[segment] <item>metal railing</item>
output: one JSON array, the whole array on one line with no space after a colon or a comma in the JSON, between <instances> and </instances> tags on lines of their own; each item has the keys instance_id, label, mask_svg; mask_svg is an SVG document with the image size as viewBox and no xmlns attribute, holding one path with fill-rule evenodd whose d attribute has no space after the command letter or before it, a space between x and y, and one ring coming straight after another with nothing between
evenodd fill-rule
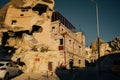
<instances>
[{"instance_id":1,"label":"metal railing","mask_svg":"<svg viewBox=\"0 0 120 80\"><path fill-rule=\"evenodd\" d=\"M58 12L53 12L52 17L52 22L55 21L59 20L61 24L62 23L64 26L65 24L65 28L66 27L72 31L72 32L76 32L76 28L63 16Z\"/></svg>"}]
</instances>

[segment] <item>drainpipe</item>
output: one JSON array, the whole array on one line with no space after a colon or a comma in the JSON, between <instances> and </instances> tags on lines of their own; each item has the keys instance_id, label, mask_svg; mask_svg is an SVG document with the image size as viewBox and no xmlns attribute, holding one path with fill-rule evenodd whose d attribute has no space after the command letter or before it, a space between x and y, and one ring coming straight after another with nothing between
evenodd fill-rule
<instances>
[{"instance_id":1,"label":"drainpipe","mask_svg":"<svg viewBox=\"0 0 120 80\"><path fill-rule=\"evenodd\" d=\"M65 39L65 34L63 34L64 44L64 63L66 67L66 50L65 52L66 49L65 44L66 46Z\"/></svg>"},{"instance_id":2,"label":"drainpipe","mask_svg":"<svg viewBox=\"0 0 120 80\"><path fill-rule=\"evenodd\" d=\"M73 51L72 60L74 56L74 41L73 43Z\"/></svg>"}]
</instances>

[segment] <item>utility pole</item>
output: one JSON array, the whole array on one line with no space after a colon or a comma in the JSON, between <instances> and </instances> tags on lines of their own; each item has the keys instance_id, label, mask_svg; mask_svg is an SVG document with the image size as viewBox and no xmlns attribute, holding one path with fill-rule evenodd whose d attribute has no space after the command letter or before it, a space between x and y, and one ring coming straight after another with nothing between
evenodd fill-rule
<instances>
[{"instance_id":1,"label":"utility pole","mask_svg":"<svg viewBox=\"0 0 120 80\"><path fill-rule=\"evenodd\" d=\"M97 31L98 43L98 59L100 59L100 38L99 25L99 19L98 6L98 0L96 0L96 18L97 22L96 20L97 24ZM98 66L99 64L98 68L99 66L99 72L100 70L100 60Z\"/></svg>"},{"instance_id":2,"label":"utility pole","mask_svg":"<svg viewBox=\"0 0 120 80\"><path fill-rule=\"evenodd\" d=\"M97 46L97 49L98 49L98 74L99 74L99 77L101 76L101 67L100 67L101 65L100 65L100 32L99 32L99 12L98 12L98 0L96 0L96 26L97 26L97 37L98 37L98 46ZM99 79L101 79L99 78Z\"/></svg>"},{"instance_id":3,"label":"utility pole","mask_svg":"<svg viewBox=\"0 0 120 80\"><path fill-rule=\"evenodd\" d=\"M94 1L96 5L96 24L97 32L98 44L97 42L98 46L97 44L98 57L98 71L100 76L101 72L100 69L101 71L100 65L101 67L100 63L100 59L99 61L100 57L100 37L99 24L99 13L98 4L98 0L94 0Z\"/></svg>"}]
</instances>

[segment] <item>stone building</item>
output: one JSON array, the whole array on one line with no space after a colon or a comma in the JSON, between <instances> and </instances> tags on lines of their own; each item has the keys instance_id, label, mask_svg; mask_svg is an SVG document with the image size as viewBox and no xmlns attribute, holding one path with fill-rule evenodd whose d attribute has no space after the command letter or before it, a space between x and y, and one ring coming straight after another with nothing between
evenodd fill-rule
<instances>
[{"instance_id":1,"label":"stone building","mask_svg":"<svg viewBox=\"0 0 120 80\"><path fill-rule=\"evenodd\" d=\"M94 63L95 61L96 59L97 61L97 56L95 52L94 54L92 50L89 46L85 48L86 51L85 56L85 60L89 62L87 63Z\"/></svg>"},{"instance_id":2,"label":"stone building","mask_svg":"<svg viewBox=\"0 0 120 80\"><path fill-rule=\"evenodd\" d=\"M111 54L119 53L120 51L120 37L119 36L115 38L115 39L108 42L104 42L103 40L100 40L100 57ZM97 41L99 40L95 39L92 43L91 47L92 45L91 49L90 47L86 47L86 54L85 52L86 60L89 62L93 62L94 59L94 61L98 59L98 42Z\"/></svg>"},{"instance_id":3,"label":"stone building","mask_svg":"<svg viewBox=\"0 0 120 80\"><path fill-rule=\"evenodd\" d=\"M85 37L83 33L81 32L76 32L76 30L74 26L64 17L59 13L57 12L53 12L52 18L51 33L51 38L52 38L57 42L56 47L57 50L59 50L60 54L61 55L63 60L61 61L63 61L65 65L69 63L69 60L73 59L75 64L75 66L83 67L85 66L84 64L85 58L84 60L85 46Z\"/></svg>"},{"instance_id":4,"label":"stone building","mask_svg":"<svg viewBox=\"0 0 120 80\"><path fill-rule=\"evenodd\" d=\"M53 71L59 66L64 66L68 67L69 65L69 60L73 60L74 62L74 66L83 67L85 66L85 59L84 55L85 51L85 37L83 33L81 32L76 32L76 30L74 26L64 17L59 13L54 11L53 6L54 8L54 0L24 0L26 1L17 0L19 2L16 2L16 0L10 0L12 1L4 7L3 8L0 13L4 16L4 20L3 18L1 22L0 32L1 38L0 36L1 45L8 48L7 52L13 56L9 57L14 61L19 57L21 62L23 62L22 69L26 72L32 72L30 71L36 72L40 72Z\"/></svg>"}]
</instances>

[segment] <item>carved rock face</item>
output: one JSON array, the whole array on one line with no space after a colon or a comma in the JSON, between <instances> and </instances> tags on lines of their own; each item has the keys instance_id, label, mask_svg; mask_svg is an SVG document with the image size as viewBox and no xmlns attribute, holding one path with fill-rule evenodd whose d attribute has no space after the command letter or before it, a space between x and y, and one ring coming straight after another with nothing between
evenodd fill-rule
<instances>
[{"instance_id":1,"label":"carved rock face","mask_svg":"<svg viewBox=\"0 0 120 80\"><path fill-rule=\"evenodd\" d=\"M24 62L27 67L28 70L31 65L34 65L34 64L30 63L32 64L30 65L26 63L29 63L29 60L26 58L27 56L28 55L34 59L35 56L36 58L36 55L33 56L31 55L37 52L39 53L43 53L49 51L49 45L46 45L47 40L46 37L49 39L51 37L49 33L51 29L51 24L52 12L54 11L53 6L54 8L54 0L11 0L10 4L4 9L6 10L4 14L4 19L2 20L4 24L1 28L0 31L1 36L0 37L1 44L8 47L9 46L13 48L9 50L8 53L14 54L11 59L14 61L16 60L16 56L22 56L24 57L20 59ZM27 54L30 53L32 53L31 54Z\"/></svg>"},{"instance_id":2,"label":"carved rock face","mask_svg":"<svg viewBox=\"0 0 120 80\"><path fill-rule=\"evenodd\" d=\"M47 4L52 10L54 5L54 0L11 0L11 2L14 6L15 7L19 8L23 7L34 6L39 3L43 4Z\"/></svg>"},{"instance_id":3,"label":"carved rock face","mask_svg":"<svg viewBox=\"0 0 120 80\"><path fill-rule=\"evenodd\" d=\"M10 0L12 1L8 3L10 4L5 8L5 5L2 10L1 8L2 15L1 13L0 15L0 22L4 24L0 24L0 27L4 27L4 29L9 30L7 29L14 31L29 30L31 31L32 30L32 26L34 25L38 25L42 27L44 27L43 25L45 24L48 19L50 24L52 13L54 10L54 0Z\"/></svg>"}]
</instances>

